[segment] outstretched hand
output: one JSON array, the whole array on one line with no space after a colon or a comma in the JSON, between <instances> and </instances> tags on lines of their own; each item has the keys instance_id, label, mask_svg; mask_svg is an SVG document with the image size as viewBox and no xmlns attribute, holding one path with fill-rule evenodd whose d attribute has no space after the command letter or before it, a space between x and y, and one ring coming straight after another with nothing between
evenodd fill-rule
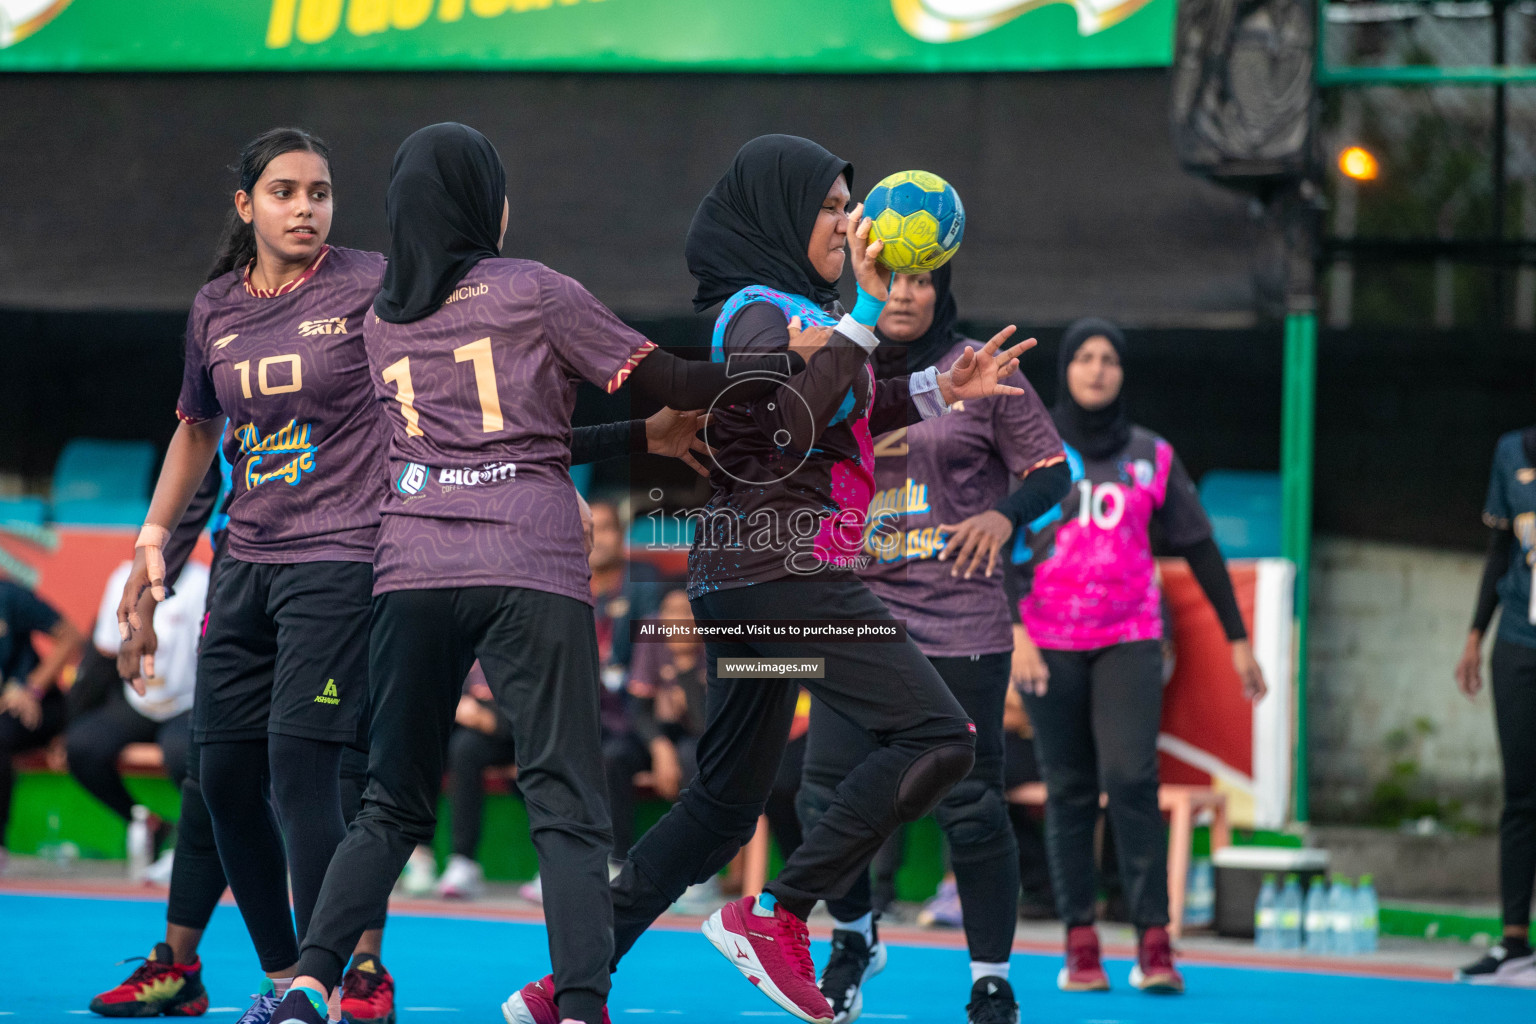
<instances>
[{"instance_id":1,"label":"outstretched hand","mask_svg":"<svg viewBox=\"0 0 1536 1024\"><path fill-rule=\"evenodd\" d=\"M704 456L713 456L715 450L698 436L710 422L709 414L702 411L681 411L664 408L646 419L647 452L679 459L691 467L701 476L708 476L708 470L694 457L694 453Z\"/></svg>"},{"instance_id":2,"label":"outstretched hand","mask_svg":"<svg viewBox=\"0 0 1536 1024\"><path fill-rule=\"evenodd\" d=\"M1003 384L1003 380L1018 369L1020 356L1038 343L1033 337L1003 351L1000 346L1017 331L1015 325L1009 325L995 335L978 351L967 346L951 368L937 376L940 393L947 405L962 400L983 398L995 395L1019 395L1024 393L1023 389Z\"/></svg>"}]
</instances>

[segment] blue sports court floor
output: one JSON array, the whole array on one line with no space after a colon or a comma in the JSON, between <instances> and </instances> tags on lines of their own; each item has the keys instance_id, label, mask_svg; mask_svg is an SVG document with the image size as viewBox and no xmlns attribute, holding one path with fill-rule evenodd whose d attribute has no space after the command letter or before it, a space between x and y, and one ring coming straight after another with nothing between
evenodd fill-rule
<instances>
[{"instance_id":1,"label":"blue sports court floor","mask_svg":"<svg viewBox=\"0 0 1536 1024\"><path fill-rule=\"evenodd\" d=\"M1185 963L1189 995L1163 999L1136 993L1123 982L1130 963L1111 960L1112 994L1065 995L1053 987L1060 956L1021 952L1013 958L1012 974L1024 1021L1070 1024L1311 1024L1469 1020L1529 1020L1536 1016L1536 991L1477 988L1441 982ZM142 955L163 932L163 903L156 900L0 893L0 1024L64 1021L89 1016L83 1008L94 993L121 980L130 968L114 965L125 956ZM453 915L450 907L439 913L400 912L391 917L384 958L399 983L399 1017L414 1024L500 1023L499 1004L511 990L549 969L541 924ZM655 930L641 941L616 976L610 1007L615 1024L656 1019L683 1024L704 1024L747 1019L793 1021L752 989L694 930ZM865 1021L961 1022L969 985L964 949L892 944L888 969L867 987ZM213 1001L207 1020L232 1022L256 984L258 970L236 911L221 905L203 942L204 976ZM818 963L824 962L828 946L822 941L812 947Z\"/></svg>"}]
</instances>

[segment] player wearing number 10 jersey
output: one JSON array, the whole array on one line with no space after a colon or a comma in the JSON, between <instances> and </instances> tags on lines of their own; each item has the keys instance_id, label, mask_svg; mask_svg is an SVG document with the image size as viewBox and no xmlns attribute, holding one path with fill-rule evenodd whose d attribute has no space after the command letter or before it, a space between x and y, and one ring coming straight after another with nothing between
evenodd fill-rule
<instances>
[{"instance_id":1,"label":"player wearing number 10 jersey","mask_svg":"<svg viewBox=\"0 0 1536 1024\"><path fill-rule=\"evenodd\" d=\"M118 617L132 623L139 593L164 581L163 547L221 443L232 471L227 550L213 584L201 648L194 716L194 738L201 746L201 782L221 861L265 972L277 979L294 968L327 865L345 831L339 774L345 746L359 744L368 695L367 660L374 550L382 491L382 436L364 348L364 316L384 276L383 256L327 245L333 205L328 154L323 142L297 129L273 129L246 146L229 234L213 276L197 295L189 318L184 379L176 413L182 422L167 454ZM382 900L373 905L366 928L382 927Z\"/></svg>"}]
</instances>

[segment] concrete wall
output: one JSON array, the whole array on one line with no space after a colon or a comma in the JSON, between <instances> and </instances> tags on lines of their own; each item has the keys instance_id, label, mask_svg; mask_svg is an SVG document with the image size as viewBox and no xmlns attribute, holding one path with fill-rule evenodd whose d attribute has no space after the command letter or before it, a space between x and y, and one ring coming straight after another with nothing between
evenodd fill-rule
<instances>
[{"instance_id":1,"label":"concrete wall","mask_svg":"<svg viewBox=\"0 0 1536 1024\"><path fill-rule=\"evenodd\" d=\"M1461 800L1465 816L1483 825L1497 822L1500 773L1489 692L1470 703L1453 687L1452 671L1465 639L1483 561L1477 554L1337 538L1318 538L1312 574L1309 707L1312 811L1316 821L1360 822L1375 785L1389 777L1393 762L1414 755L1389 752L1387 737L1396 730L1413 730L1416 719L1433 721L1435 730L1416 747L1424 790L1442 801Z\"/></svg>"}]
</instances>

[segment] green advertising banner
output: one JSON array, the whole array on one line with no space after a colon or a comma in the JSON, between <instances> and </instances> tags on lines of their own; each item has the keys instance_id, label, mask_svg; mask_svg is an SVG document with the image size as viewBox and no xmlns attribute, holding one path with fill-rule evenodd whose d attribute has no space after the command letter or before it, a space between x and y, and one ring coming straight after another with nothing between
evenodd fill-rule
<instances>
[{"instance_id":1,"label":"green advertising banner","mask_svg":"<svg viewBox=\"0 0 1536 1024\"><path fill-rule=\"evenodd\" d=\"M1175 0L0 0L0 71L327 70L502 70L876 72L1034 70L1168 65L1171 60Z\"/></svg>"}]
</instances>

